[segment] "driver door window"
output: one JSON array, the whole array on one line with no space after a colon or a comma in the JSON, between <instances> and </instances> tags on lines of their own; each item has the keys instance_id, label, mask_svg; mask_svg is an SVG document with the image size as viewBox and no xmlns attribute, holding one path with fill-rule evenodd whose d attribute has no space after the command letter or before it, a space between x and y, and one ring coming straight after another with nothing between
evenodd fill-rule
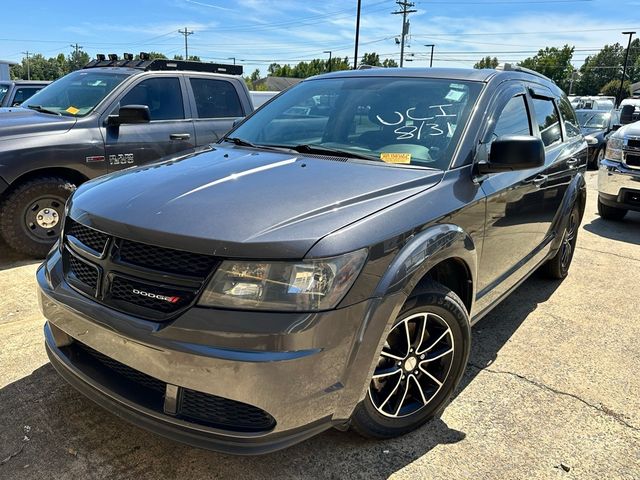
<instances>
[{"instance_id":1,"label":"driver door window","mask_svg":"<svg viewBox=\"0 0 640 480\"><path fill-rule=\"evenodd\" d=\"M136 85L124 96L120 102L120 106L133 105L145 105L149 107L151 117L151 121L162 120L176 120L185 118L183 99L179 78L175 77L163 77L144 80Z\"/></svg>"}]
</instances>

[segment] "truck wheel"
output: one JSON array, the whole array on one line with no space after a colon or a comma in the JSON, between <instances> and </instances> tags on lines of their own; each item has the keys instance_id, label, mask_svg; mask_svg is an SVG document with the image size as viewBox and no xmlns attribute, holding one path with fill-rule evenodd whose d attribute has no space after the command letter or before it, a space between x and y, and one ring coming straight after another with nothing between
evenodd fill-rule
<instances>
[{"instance_id":1,"label":"truck wheel","mask_svg":"<svg viewBox=\"0 0 640 480\"><path fill-rule=\"evenodd\" d=\"M6 243L15 250L33 257L42 258L46 255L59 236L60 232L65 203L71 194L75 190L76 186L63 178L53 177L44 177L28 181L20 185L11 192L3 203L0 212L0 230Z\"/></svg>"},{"instance_id":2,"label":"truck wheel","mask_svg":"<svg viewBox=\"0 0 640 480\"><path fill-rule=\"evenodd\" d=\"M589 168L597 170L598 169L601 162L604 157L605 152L605 148L601 147L594 153L589 163Z\"/></svg>"},{"instance_id":3,"label":"truck wheel","mask_svg":"<svg viewBox=\"0 0 640 480\"><path fill-rule=\"evenodd\" d=\"M621 220L626 216L627 210L619 208L609 206L602 203L598 197L598 212L601 218L608 220Z\"/></svg>"},{"instance_id":4,"label":"truck wheel","mask_svg":"<svg viewBox=\"0 0 640 480\"><path fill-rule=\"evenodd\" d=\"M366 437L375 438L390 438L410 432L441 413L449 402L455 389L459 382L468 360L471 334L468 314L462 301L453 291L436 282L429 282L419 295L409 298L403 307L387 336L380 356L376 361L375 369L365 398L356 408L351 419L351 424L355 431Z\"/></svg>"},{"instance_id":5,"label":"truck wheel","mask_svg":"<svg viewBox=\"0 0 640 480\"><path fill-rule=\"evenodd\" d=\"M576 203L571 211L562 235L561 245L555 256L546 262L543 266L543 271L549 278L556 279L563 279L568 275L568 271L572 261L576 246L581 217L578 205Z\"/></svg>"}]
</instances>

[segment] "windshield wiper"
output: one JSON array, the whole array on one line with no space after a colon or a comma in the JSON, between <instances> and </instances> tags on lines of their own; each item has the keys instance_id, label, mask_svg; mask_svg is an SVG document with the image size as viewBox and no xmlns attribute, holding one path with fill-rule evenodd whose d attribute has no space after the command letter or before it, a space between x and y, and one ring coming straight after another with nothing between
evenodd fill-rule
<instances>
[{"instance_id":1,"label":"windshield wiper","mask_svg":"<svg viewBox=\"0 0 640 480\"><path fill-rule=\"evenodd\" d=\"M380 161L380 158L374 156L338 149L311 144L300 144L298 145L270 145L268 146L286 148L301 153L303 153L336 156L340 157L373 160Z\"/></svg>"},{"instance_id":2,"label":"windshield wiper","mask_svg":"<svg viewBox=\"0 0 640 480\"><path fill-rule=\"evenodd\" d=\"M28 105L27 108L43 113L52 114L60 116L62 116L62 114L45 108L40 105Z\"/></svg>"},{"instance_id":3,"label":"windshield wiper","mask_svg":"<svg viewBox=\"0 0 640 480\"><path fill-rule=\"evenodd\" d=\"M238 137L225 137L221 140L224 141L234 143L235 145L248 147L255 148L260 148L260 146L254 144Z\"/></svg>"}]
</instances>

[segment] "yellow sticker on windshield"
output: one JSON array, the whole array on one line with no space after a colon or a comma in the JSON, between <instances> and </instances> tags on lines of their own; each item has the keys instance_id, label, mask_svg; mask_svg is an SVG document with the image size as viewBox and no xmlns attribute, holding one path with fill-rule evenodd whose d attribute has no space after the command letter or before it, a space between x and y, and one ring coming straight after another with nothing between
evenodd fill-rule
<instances>
[{"instance_id":1,"label":"yellow sticker on windshield","mask_svg":"<svg viewBox=\"0 0 640 480\"><path fill-rule=\"evenodd\" d=\"M75 115L80 111L79 109L72 106L68 107L65 111L73 115Z\"/></svg>"},{"instance_id":2,"label":"yellow sticker on windshield","mask_svg":"<svg viewBox=\"0 0 640 480\"><path fill-rule=\"evenodd\" d=\"M380 159L386 163L403 164L409 164L411 160L411 153L380 153Z\"/></svg>"}]
</instances>

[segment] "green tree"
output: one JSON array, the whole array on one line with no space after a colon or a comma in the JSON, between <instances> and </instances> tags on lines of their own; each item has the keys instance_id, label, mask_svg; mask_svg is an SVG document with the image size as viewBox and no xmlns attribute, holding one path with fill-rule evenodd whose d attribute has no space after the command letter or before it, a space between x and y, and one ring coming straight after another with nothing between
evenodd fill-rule
<instances>
[{"instance_id":1,"label":"green tree","mask_svg":"<svg viewBox=\"0 0 640 480\"><path fill-rule=\"evenodd\" d=\"M476 69L495 68L500 64L497 58L498 57L493 57L487 56L483 58L472 67Z\"/></svg>"},{"instance_id":2,"label":"green tree","mask_svg":"<svg viewBox=\"0 0 640 480\"><path fill-rule=\"evenodd\" d=\"M555 82L558 86L564 90L568 89L571 76L574 69L571 63L574 50L573 46L566 45L562 48L550 47L546 47L538 51L536 55L528 58L519 63L519 65L536 71L546 76Z\"/></svg>"},{"instance_id":3,"label":"green tree","mask_svg":"<svg viewBox=\"0 0 640 480\"><path fill-rule=\"evenodd\" d=\"M77 50L73 49L66 59L66 73L80 69L84 67L91 59L88 53L87 53L80 48L76 51Z\"/></svg>"},{"instance_id":4,"label":"green tree","mask_svg":"<svg viewBox=\"0 0 640 480\"><path fill-rule=\"evenodd\" d=\"M202 59L198 56L193 55L189 55L188 61L196 61L200 62L201 60ZM174 54L173 60L184 60L184 56L176 54L175 56ZM165 58L167 57L162 56Z\"/></svg>"},{"instance_id":5,"label":"green tree","mask_svg":"<svg viewBox=\"0 0 640 480\"><path fill-rule=\"evenodd\" d=\"M391 59L386 59L382 62L382 66L388 68L397 67L399 66L397 62L395 60Z\"/></svg>"},{"instance_id":6,"label":"green tree","mask_svg":"<svg viewBox=\"0 0 640 480\"><path fill-rule=\"evenodd\" d=\"M285 77L306 78L310 76L322 74L329 71L329 64L328 60L322 59L314 59L308 62L300 62L294 66L286 65L281 65L277 63L270 64L268 68L268 74L272 76ZM331 65L331 70L333 71L350 69L347 57L341 58L332 58Z\"/></svg>"},{"instance_id":7,"label":"green tree","mask_svg":"<svg viewBox=\"0 0 640 480\"><path fill-rule=\"evenodd\" d=\"M147 52L148 55L150 59L168 59L168 57L162 53L158 52L150 51L152 52ZM135 60L139 60L140 59L139 55L134 56Z\"/></svg>"},{"instance_id":8,"label":"green tree","mask_svg":"<svg viewBox=\"0 0 640 480\"><path fill-rule=\"evenodd\" d=\"M374 53L364 53L362 60L360 64L363 65L378 66L382 66L382 62L381 64L379 56L377 53L373 52Z\"/></svg>"},{"instance_id":9,"label":"green tree","mask_svg":"<svg viewBox=\"0 0 640 480\"><path fill-rule=\"evenodd\" d=\"M624 49L619 43L612 45L605 45L596 55L586 57L584 64L580 68L580 77L577 84L576 93L579 95L594 95L601 91L604 85L620 76L620 70L624 57Z\"/></svg>"},{"instance_id":10,"label":"green tree","mask_svg":"<svg viewBox=\"0 0 640 480\"><path fill-rule=\"evenodd\" d=\"M601 89L600 92L602 95L611 96L617 96L620 86L620 79L614 79L605 84ZM631 83L629 80L625 80L623 84L623 99L630 94L630 89Z\"/></svg>"}]
</instances>

